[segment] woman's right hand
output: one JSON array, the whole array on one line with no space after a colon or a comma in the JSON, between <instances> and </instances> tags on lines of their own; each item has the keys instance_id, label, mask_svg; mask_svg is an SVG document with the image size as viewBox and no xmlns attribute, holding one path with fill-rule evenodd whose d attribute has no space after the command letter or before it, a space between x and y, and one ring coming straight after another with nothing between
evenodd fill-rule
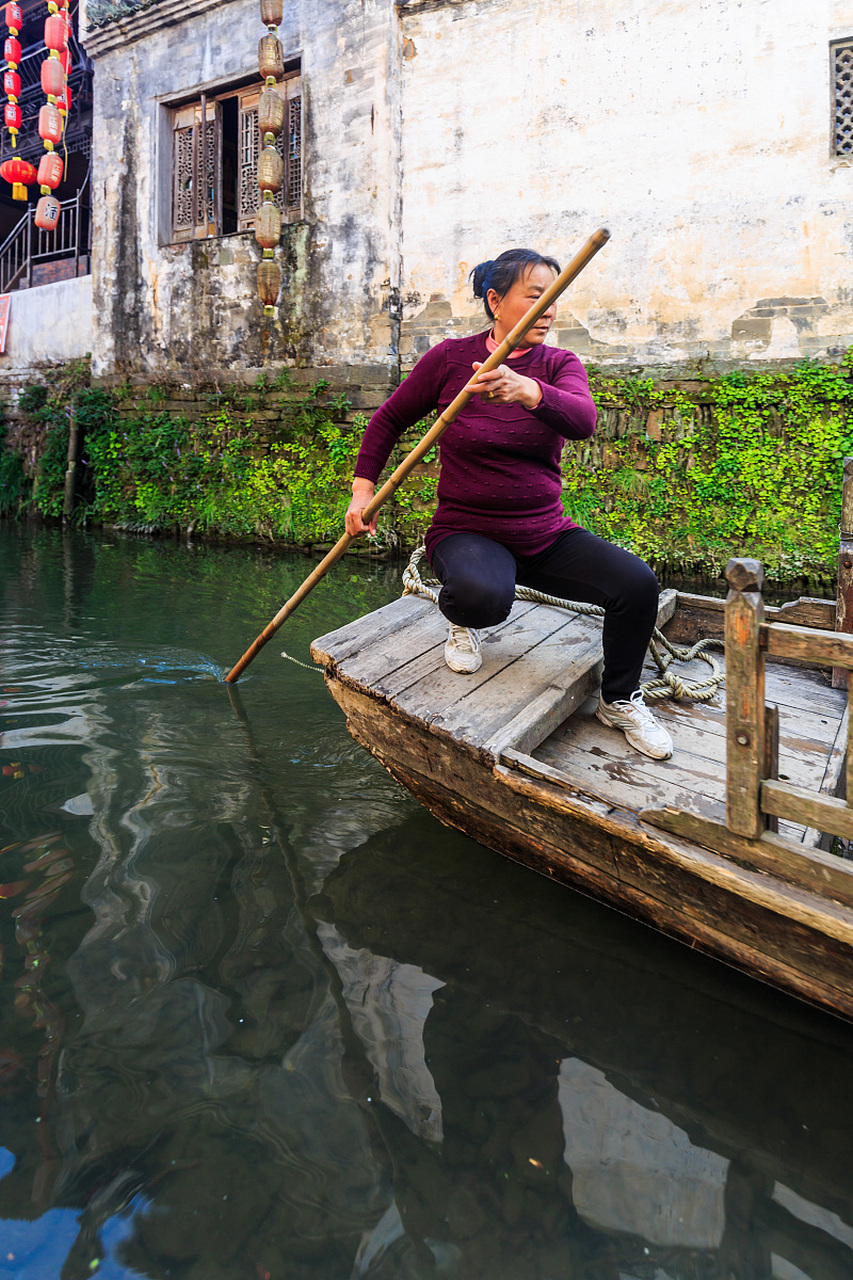
<instances>
[{"instance_id":1,"label":"woman's right hand","mask_svg":"<svg viewBox=\"0 0 853 1280\"><path fill-rule=\"evenodd\" d=\"M352 487L353 497L346 513L345 523L346 531L351 537L356 537L365 533L375 535L377 526L377 515L366 525L361 515L374 494L375 485L368 480L356 477Z\"/></svg>"}]
</instances>

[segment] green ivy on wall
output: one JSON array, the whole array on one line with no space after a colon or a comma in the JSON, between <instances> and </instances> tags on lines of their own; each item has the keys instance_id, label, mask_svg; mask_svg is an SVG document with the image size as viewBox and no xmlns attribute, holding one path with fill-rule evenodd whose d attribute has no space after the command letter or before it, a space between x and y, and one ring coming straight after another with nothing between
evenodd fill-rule
<instances>
[{"instance_id":1,"label":"green ivy on wall","mask_svg":"<svg viewBox=\"0 0 853 1280\"><path fill-rule=\"evenodd\" d=\"M834 579L838 542L843 457L853 453L853 357L850 352L839 366L805 361L785 372L734 372L703 382L698 392L596 374L590 384L601 416L622 419L611 432L600 433L596 446L568 447L564 455L564 502L567 512L592 531L627 546L660 568L718 575L731 555L752 554L763 561L769 577L781 581L804 577L823 584Z\"/></svg>"},{"instance_id":2,"label":"green ivy on wall","mask_svg":"<svg viewBox=\"0 0 853 1280\"><path fill-rule=\"evenodd\" d=\"M777 583L804 578L828 586L835 575L843 457L853 452L853 352L837 364L801 363L781 371L742 371L664 383L592 370L591 388L599 410L599 426L592 441L568 442L564 456L564 507L580 524L639 553L660 569L717 576L734 553L756 555ZM247 387L196 395L193 415L177 410L167 386L144 391L91 389L83 367L71 366L45 384L29 387L18 404L40 456L36 476L25 477L19 454L0 445L0 516L34 508L47 518L61 515L71 402L84 439L77 520L152 530L186 530L231 539L253 539L300 546L328 543L340 537L365 416L348 421L348 403L321 381L309 388L294 388L286 368ZM437 457L434 449L381 513L376 549L410 548L422 537L436 503ZM395 465L430 424L418 424L396 450Z\"/></svg>"}]
</instances>

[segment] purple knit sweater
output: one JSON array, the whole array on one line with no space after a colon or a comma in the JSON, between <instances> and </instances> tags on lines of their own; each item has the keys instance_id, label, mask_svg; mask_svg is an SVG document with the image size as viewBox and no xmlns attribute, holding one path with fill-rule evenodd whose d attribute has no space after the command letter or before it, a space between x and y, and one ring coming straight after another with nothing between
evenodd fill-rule
<instances>
[{"instance_id":1,"label":"purple knit sweater","mask_svg":"<svg viewBox=\"0 0 853 1280\"><path fill-rule=\"evenodd\" d=\"M441 438L437 511L425 538L428 556L442 539L457 532L476 532L498 541L520 555L532 555L549 547L564 530L578 527L562 512L560 459L564 440L589 438L594 432L596 413L584 367L574 354L541 344L512 359L511 369L540 383L543 396L534 411L518 405L493 404L475 395ZM473 376L472 363L487 359L486 332L466 338L444 340L424 354L412 371L369 422L356 463L355 475L376 482L401 434L435 409L444 410Z\"/></svg>"}]
</instances>

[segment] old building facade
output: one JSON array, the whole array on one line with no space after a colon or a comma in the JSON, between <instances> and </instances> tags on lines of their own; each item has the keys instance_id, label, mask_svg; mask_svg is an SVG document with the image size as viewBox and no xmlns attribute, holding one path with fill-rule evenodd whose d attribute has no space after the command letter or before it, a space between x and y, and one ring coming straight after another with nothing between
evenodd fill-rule
<instances>
[{"instance_id":1,"label":"old building facade","mask_svg":"<svg viewBox=\"0 0 853 1280\"><path fill-rule=\"evenodd\" d=\"M94 62L94 108L92 357L97 376L224 378L284 361L311 368L366 367L398 377L430 343L482 325L467 279L471 266L511 245L530 245L565 261L597 226L609 225L613 239L561 303L554 339L599 364L673 366L708 360L723 365L835 355L853 342L853 216L853 16L842 0L701 0L689 6L670 0L534 0L286 0L281 35L286 66L280 92L288 98L286 220L281 251L285 280L276 320L266 320L253 283L258 252L251 230L257 145L252 129L261 23L256 0L81 1L81 40Z\"/></svg>"}]
</instances>

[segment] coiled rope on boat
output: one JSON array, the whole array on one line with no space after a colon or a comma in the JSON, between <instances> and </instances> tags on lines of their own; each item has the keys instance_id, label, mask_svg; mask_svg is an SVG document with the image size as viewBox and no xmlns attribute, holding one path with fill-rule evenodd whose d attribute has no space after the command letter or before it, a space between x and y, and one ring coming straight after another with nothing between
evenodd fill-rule
<instances>
[{"instance_id":1,"label":"coiled rope on boat","mask_svg":"<svg viewBox=\"0 0 853 1280\"><path fill-rule=\"evenodd\" d=\"M658 677L643 684L641 688L647 700L671 697L677 700L709 701L713 699L724 679L724 673L709 648L724 648L722 640L706 638L689 647L673 645L656 627L648 649L660 672ZM421 578L420 567L426 556L425 547L420 545L413 553L403 573L404 594L420 595L429 598L437 605L440 583L436 578ZM518 600L544 604L592 617L604 617L603 607L587 603L569 601L526 587L516 585L515 596ZM672 662L686 663L699 657L711 667L711 674L704 679L688 679L671 670Z\"/></svg>"}]
</instances>

